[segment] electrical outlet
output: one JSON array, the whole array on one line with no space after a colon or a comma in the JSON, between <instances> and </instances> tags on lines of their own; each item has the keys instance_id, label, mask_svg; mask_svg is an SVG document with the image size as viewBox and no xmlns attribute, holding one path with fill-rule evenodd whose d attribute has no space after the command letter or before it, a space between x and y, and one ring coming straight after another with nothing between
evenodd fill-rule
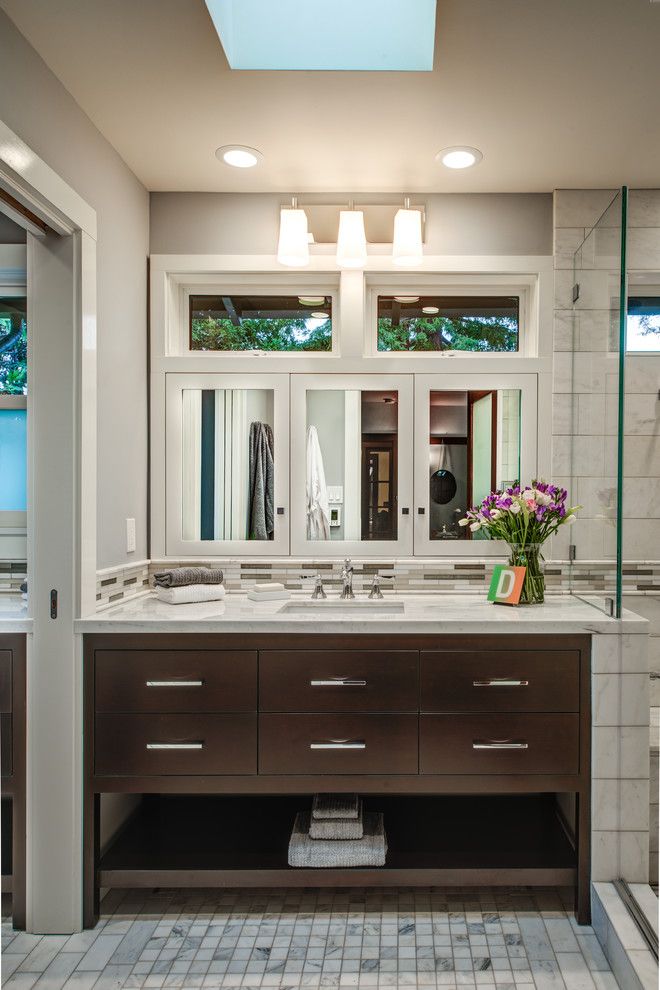
<instances>
[{"instance_id":1,"label":"electrical outlet","mask_svg":"<svg viewBox=\"0 0 660 990\"><path fill-rule=\"evenodd\" d=\"M136 548L136 533L135 518L126 518L126 549L127 553L135 552Z\"/></svg>"}]
</instances>

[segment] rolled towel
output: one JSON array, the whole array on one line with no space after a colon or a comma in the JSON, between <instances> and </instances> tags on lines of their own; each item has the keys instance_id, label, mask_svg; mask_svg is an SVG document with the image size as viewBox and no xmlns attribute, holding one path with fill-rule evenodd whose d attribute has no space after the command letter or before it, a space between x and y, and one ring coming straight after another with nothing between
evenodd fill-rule
<instances>
[{"instance_id":1,"label":"rolled towel","mask_svg":"<svg viewBox=\"0 0 660 990\"><path fill-rule=\"evenodd\" d=\"M161 601L174 605L179 604L205 602L218 601L225 598L225 588L221 585L191 585L189 586L167 588L159 587L155 589L157 598Z\"/></svg>"},{"instance_id":2,"label":"rolled towel","mask_svg":"<svg viewBox=\"0 0 660 990\"><path fill-rule=\"evenodd\" d=\"M223 571L220 569L204 567L179 567L154 573L154 581L156 586L165 588L195 585L214 585L221 584L223 580Z\"/></svg>"},{"instance_id":3,"label":"rolled towel","mask_svg":"<svg viewBox=\"0 0 660 990\"><path fill-rule=\"evenodd\" d=\"M27 594L28 590L27 580L25 580L21 583L20 588L20 592L23 594Z\"/></svg>"},{"instance_id":4,"label":"rolled towel","mask_svg":"<svg viewBox=\"0 0 660 990\"><path fill-rule=\"evenodd\" d=\"M317 819L311 818L309 833L310 837L315 840L319 839L337 841L353 839L362 839L364 834L362 805L361 801L357 819Z\"/></svg>"},{"instance_id":5,"label":"rolled towel","mask_svg":"<svg viewBox=\"0 0 660 990\"><path fill-rule=\"evenodd\" d=\"M312 817L317 820L330 819L357 819L360 811L360 802L357 794L331 794L315 794L312 807Z\"/></svg>"},{"instance_id":6,"label":"rolled towel","mask_svg":"<svg viewBox=\"0 0 660 990\"><path fill-rule=\"evenodd\" d=\"M290 840L288 854L288 862L291 867L324 868L372 866L378 867L385 866L387 846L382 813L364 813L364 834L361 839L339 840L321 840L311 838L309 834L310 816L308 812L297 814Z\"/></svg>"}]
</instances>

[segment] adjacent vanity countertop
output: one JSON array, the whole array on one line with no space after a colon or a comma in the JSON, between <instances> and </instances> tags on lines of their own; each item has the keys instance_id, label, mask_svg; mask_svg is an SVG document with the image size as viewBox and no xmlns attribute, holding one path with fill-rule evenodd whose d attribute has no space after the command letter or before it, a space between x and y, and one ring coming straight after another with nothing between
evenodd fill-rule
<instances>
[{"instance_id":1,"label":"adjacent vanity countertop","mask_svg":"<svg viewBox=\"0 0 660 990\"><path fill-rule=\"evenodd\" d=\"M169 605L160 601L152 594L116 606L90 617L76 621L75 630L80 633L276 633L312 632L317 633L475 633L511 632L532 633L647 633L648 621L626 610L621 620L612 620L587 602L569 596L550 596L543 605L515 607L496 605L487 602L484 595L452 595L440 594L420 596L389 595L385 601L404 604L404 611L388 614L350 614L350 610L328 610L328 618L315 607L307 613L290 614L281 610L285 602L255 602L238 593L229 595L221 602ZM307 596L293 596L289 601L313 604ZM366 604L366 597L361 597L355 604Z\"/></svg>"},{"instance_id":2,"label":"adjacent vanity countertop","mask_svg":"<svg viewBox=\"0 0 660 990\"><path fill-rule=\"evenodd\" d=\"M23 601L21 596L17 594L0 594L0 634L7 633L28 633L32 632L32 619L28 617L26 604Z\"/></svg>"}]
</instances>

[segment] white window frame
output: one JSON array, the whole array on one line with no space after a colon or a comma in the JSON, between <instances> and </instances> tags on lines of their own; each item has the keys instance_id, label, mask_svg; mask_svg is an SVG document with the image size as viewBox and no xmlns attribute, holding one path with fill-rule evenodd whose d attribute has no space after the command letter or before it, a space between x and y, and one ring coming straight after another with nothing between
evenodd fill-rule
<instances>
[{"instance_id":1,"label":"white window frame","mask_svg":"<svg viewBox=\"0 0 660 990\"><path fill-rule=\"evenodd\" d=\"M537 356L539 352L539 338L538 275L517 275L461 274L433 275L423 272L413 274L366 277L365 355L381 360L395 356L408 361L428 361L430 357L454 358L459 357L467 360L500 358L517 359ZM405 352L378 351L378 296L400 295L481 296L486 295L517 296L519 300L519 323L518 350L514 352L508 351L474 352L453 350Z\"/></svg>"},{"instance_id":2,"label":"white window frame","mask_svg":"<svg viewBox=\"0 0 660 990\"><path fill-rule=\"evenodd\" d=\"M339 356L340 325L339 288L339 275L317 275L312 278L306 272L295 278L289 273L250 273L211 276L204 274L191 274L184 277L172 276L170 280L171 301L166 328L166 354L170 356L198 356L206 360L221 359L224 365L248 357L266 357L282 363L283 359L294 361L313 355L321 360ZM330 350L325 351L201 350L191 349L189 338L189 301L191 295L246 295L251 291L256 294L290 296L318 294L331 297L332 303L332 345Z\"/></svg>"},{"instance_id":3,"label":"white window frame","mask_svg":"<svg viewBox=\"0 0 660 990\"><path fill-rule=\"evenodd\" d=\"M286 555L289 551L289 465L289 376L285 374L255 374L177 373L166 375L166 411L165 440L167 449L165 487L154 503L158 513L157 526L162 518L166 535L166 553L183 558L238 554L248 556ZM244 540L183 540L181 533L183 472L182 467L182 452L183 432L181 395L184 389L265 389L273 391L274 479L275 528L273 540L264 541Z\"/></svg>"},{"instance_id":4,"label":"white window frame","mask_svg":"<svg viewBox=\"0 0 660 990\"><path fill-rule=\"evenodd\" d=\"M538 380L537 375L493 372L489 374L415 374L414 447L415 451L414 482L415 499L414 508L414 553L416 557L477 557L481 558L502 557L506 552L506 546L502 541L470 540L431 540L428 533L430 500L428 466L428 439L430 432L430 415L429 392L434 391L466 391L499 389L519 389L521 393L521 440L520 453L521 479L525 484L537 477L549 476L550 465L549 446L545 457L540 459L538 402ZM420 515L419 508L425 509Z\"/></svg>"},{"instance_id":5,"label":"white window frame","mask_svg":"<svg viewBox=\"0 0 660 990\"><path fill-rule=\"evenodd\" d=\"M390 558L413 555L412 505L413 487L413 464L412 441L413 429L413 376L389 374L340 375L332 374L301 375L291 374L291 545L293 554L315 559L342 556L380 557ZM306 395L308 390L397 390L399 395L398 409L397 522L397 540L387 541L340 540L314 541L307 539L306 490L306 451L307 417Z\"/></svg>"}]
</instances>

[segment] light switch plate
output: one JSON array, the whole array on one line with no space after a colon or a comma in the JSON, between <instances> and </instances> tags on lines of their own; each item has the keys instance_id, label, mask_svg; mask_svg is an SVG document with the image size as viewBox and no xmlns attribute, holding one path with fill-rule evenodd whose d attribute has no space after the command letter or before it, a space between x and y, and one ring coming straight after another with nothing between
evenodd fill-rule
<instances>
[{"instance_id":1,"label":"light switch plate","mask_svg":"<svg viewBox=\"0 0 660 990\"><path fill-rule=\"evenodd\" d=\"M135 552L136 548L136 527L134 518L126 518L126 552L128 553Z\"/></svg>"}]
</instances>

